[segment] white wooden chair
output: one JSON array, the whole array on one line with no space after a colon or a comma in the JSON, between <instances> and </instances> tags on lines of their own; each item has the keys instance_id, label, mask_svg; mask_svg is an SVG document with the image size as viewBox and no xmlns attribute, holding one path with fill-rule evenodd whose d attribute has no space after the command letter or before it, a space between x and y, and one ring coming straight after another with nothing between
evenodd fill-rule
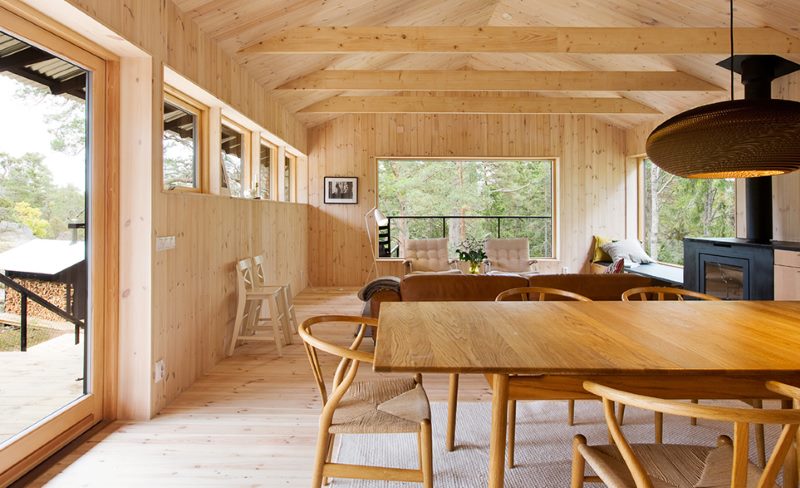
<instances>
[{"instance_id":1,"label":"white wooden chair","mask_svg":"<svg viewBox=\"0 0 800 488\"><path fill-rule=\"evenodd\" d=\"M269 287L256 286L253 278L252 259L248 258L239 261L236 266L237 290L237 306L235 322L230 343L228 349L228 356L232 355L238 341L258 341L271 340L275 342L278 355L282 356L283 341L291 344L291 336L285 314L281 313L282 307L278 304L282 288L277 286ZM269 311L269 319L260 319L261 307L266 301ZM272 335L258 333L266 328L272 328ZM267 322L269 325L262 325L261 322Z\"/></svg>"},{"instance_id":2,"label":"white wooden chair","mask_svg":"<svg viewBox=\"0 0 800 488\"><path fill-rule=\"evenodd\" d=\"M535 268L537 261L529 258L529 243L527 238L516 238L514 239L487 239L485 243L485 249L487 257L485 261L488 269L487 274L514 274L526 277L539 273Z\"/></svg>"},{"instance_id":3,"label":"white wooden chair","mask_svg":"<svg viewBox=\"0 0 800 488\"><path fill-rule=\"evenodd\" d=\"M257 286L266 287L278 286L282 288L281 295L279 299L279 304L283 307L282 311L285 315L292 331L296 334L298 331L298 324L294 307L291 286L289 282L282 283L268 282L264 269L265 255L258 255L253 257L254 267L254 280ZM291 344L291 335L289 341Z\"/></svg>"}]
</instances>

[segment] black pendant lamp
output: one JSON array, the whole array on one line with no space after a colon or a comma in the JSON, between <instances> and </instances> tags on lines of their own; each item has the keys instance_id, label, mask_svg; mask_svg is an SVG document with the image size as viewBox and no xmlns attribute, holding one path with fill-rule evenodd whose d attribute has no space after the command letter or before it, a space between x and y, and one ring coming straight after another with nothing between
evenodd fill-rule
<instances>
[{"instance_id":1,"label":"black pendant lamp","mask_svg":"<svg viewBox=\"0 0 800 488\"><path fill-rule=\"evenodd\" d=\"M671 174L688 178L748 178L783 174L800 169L800 102L771 99L771 81L799 69L799 65L777 56L765 55L733 55L733 0L731 0L731 58L718 64L731 70L731 95L733 99L733 72L741 73L745 89L745 99L728 101L701 106L674 116L657 127L649 136L646 145L647 155L655 164Z\"/></svg>"}]
</instances>

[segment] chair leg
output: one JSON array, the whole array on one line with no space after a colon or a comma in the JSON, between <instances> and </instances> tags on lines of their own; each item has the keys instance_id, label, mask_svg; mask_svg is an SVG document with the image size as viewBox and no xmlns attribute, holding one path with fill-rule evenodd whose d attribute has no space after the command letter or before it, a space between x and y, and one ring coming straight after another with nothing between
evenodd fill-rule
<instances>
[{"instance_id":1,"label":"chair leg","mask_svg":"<svg viewBox=\"0 0 800 488\"><path fill-rule=\"evenodd\" d=\"M626 405L621 403L618 406L617 414L619 426L623 425L625 410Z\"/></svg>"},{"instance_id":2,"label":"chair leg","mask_svg":"<svg viewBox=\"0 0 800 488\"><path fill-rule=\"evenodd\" d=\"M315 456L314 469L312 476L312 482L311 486L314 488L321 488L323 481L323 471L329 449L330 436L326 429L320 429L318 436Z\"/></svg>"},{"instance_id":3,"label":"chair leg","mask_svg":"<svg viewBox=\"0 0 800 488\"><path fill-rule=\"evenodd\" d=\"M432 433L430 421L423 421L421 424L419 452L420 450L421 466L424 488L433 488L433 477L434 479L433 466L432 439Z\"/></svg>"},{"instance_id":4,"label":"chair leg","mask_svg":"<svg viewBox=\"0 0 800 488\"><path fill-rule=\"evenodd\" d=\"M286 301L286 308L289 322L291 327L294 334L298 334L298 323L293 302L292 292L291 289L291 285L287 283L284 289Z\"/></svg>"},{"instance_id":5,"label":"chair leg","mask_svg":"<svg viewBox=\"0 0 800 488\"><path fill-rule=\"evenodd\" d=\"M581 434L574 436L573 441L571 479L571 488L581 488L584 486L585 470L585 460L577 447L580 445L586 445L586 438Z\"/></svg>"},{"instance_id":6,"label":"chair leg","mask_svg":"<svg viewBox=\"0 0 800 488\"><path fill-rule=\"evenodd\" d=\"M512 400L508 402L507 427L507 464L508 468L514 468L515 443L516 415L516 400Z\"/></svg>"},{"instance_id":7,"label":"chair leg","mask_svg":"<svg viewBox=\"0 0 800 488\"><path fill-rule=\"evenodd\" d=\"M238 298L234 325L230 343L226 354L230 357L233 353L244 322L245 310L247 301L243 298Z\"/></svg>"},{"instance_id":8,"label":"chair leg","mask_svg":"<svg viewBox=\"0 0 800 488\"><path fill-rule=\"evenodd\" d=\"M663 436L663 412L654 412L655 441L656 444L662 444Z\"/></svg>"},{"instance_id":9,"label":"chair leg","mask_svg":"<svg viewBox=\"0 0 800 488\"><path fill-rule=\"evenodd\" d=\"M326 464L330 464L332 461L332 457L334 446L335 434L329 434L328 448L327 455L325 461ZM323 477L322 484L325 486L329 485L330 479L327 477Z\"/></svg>"},{"instance_id":10,"label":"chair leg","mask_svg":"<svg viewBox=\"0 0 800 488\"><path fill-rule=\"evenodd\" d=\"M766 467L765 437L764 424L755 424L754 427L757 450L758 462L760 467ZM763 408L763 401L760 399L756 399L751 401L752 406L759 409Z\"/></svg>"},{"instance_id":11,"label":"chair leg","mask_svg":"<svg viewBox=\"0 0 800 488\"><path fill-rule=\"evenodd\" d=\"M446 447L448 451L454 451L454 442L456 423L458 392L459 374L450 374L449 379L448 404L448 413L446 439Z\"/></svg>"},{"instance_id":12,"label":"chair leg","mask_svg":"<svg viewBox=\"0 0 800 488\"><path fill-rule=\"evenodd\" d=\"M573 426L574 424L574 418L575 400L568 400L568 417L567 421L569 426Z\"/></svg>"},{"instance_id":13,"label":"chair leg","mask_svg":"<svg viewBox=\"0 0 800 488\"><path fill-rule=\"evenodd\" d=\"M277 296L273 295L267 299L269 308L270 318L272 326L274 341L276 345L277 352L279 357L282 357L282 345L280 317L276 297Z\"/></svg>"},{"instance_id":14,"label":"chair leg","mask_svg":"<svg viewBox=\"0 0 800 488\"><path fill-rule=\"evenodd\" d=\"M697 425L697 418L695 417L691 417L690 420L690 425L695 426ZM693 399L692 398L691 403L696 404L700 403L699 402L697 399Z\"/></svg>"},{"instance_id":15,"label":"chair leg","mask_svg":"<svg viewBox=\"0 0 800 488\"><path fill-rule=\"evenodd\" d=\"M277 298L277 307L280 314L280 320L282 332L287 345L293 342L292 332L289 321L288 310L285 288L281 287L279 290Z\"/></svg>"}]
</instances>

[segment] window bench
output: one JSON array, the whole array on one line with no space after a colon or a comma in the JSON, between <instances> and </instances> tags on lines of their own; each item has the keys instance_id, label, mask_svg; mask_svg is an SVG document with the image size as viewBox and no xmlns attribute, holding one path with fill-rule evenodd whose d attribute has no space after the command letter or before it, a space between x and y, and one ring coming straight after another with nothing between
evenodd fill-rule
<instances>
[{"instance_id":1,"label":"window bench","mask_svg":"<svg viewBox=\"0 0 800 488\"><path fill-rule=\"evenodd\" d=\"M642 264L632 267L627 266L623 269L625 273L631 273L653 278L667 282L672 286L683 287L683 267L668 265L657 263L651 263L647 264ZM602 273L612 263L608 262L593 262L591 266L592 273Z\"/></svg>"}]
</instances>

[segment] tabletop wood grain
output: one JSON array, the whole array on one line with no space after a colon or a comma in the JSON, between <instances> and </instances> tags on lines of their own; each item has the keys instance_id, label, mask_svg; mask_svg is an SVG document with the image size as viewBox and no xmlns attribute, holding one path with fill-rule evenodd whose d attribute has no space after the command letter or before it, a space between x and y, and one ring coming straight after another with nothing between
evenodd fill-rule
<instances>
[{"instance_id":1,"label":"tabletop wood grain","mask_svg":"<svg viewBox=\"0 0 800 488\"><path fill-rule=\"evenodd\" d=\"M800 372L800 302L651 302L401 302L384 304L381 310L374 369L379 372L440 372L522 374L656 374Z\"/></svg>"}]
</instances>

